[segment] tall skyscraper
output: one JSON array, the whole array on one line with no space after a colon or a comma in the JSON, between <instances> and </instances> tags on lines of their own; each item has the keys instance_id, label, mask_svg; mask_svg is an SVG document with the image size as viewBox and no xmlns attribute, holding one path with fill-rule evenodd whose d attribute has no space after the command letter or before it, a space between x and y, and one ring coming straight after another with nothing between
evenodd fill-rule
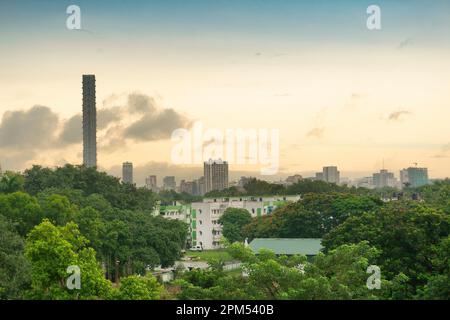
<instances>
[{"instance_id":1,"label":"tall skyscraper","mask_svg":"<svg viewBox=\"0 0 450 320\"><path fill-rule=\"evenodd\" d=\"M124 162L122 168L122 180L124 183L128 183L133 184L133 164L130 162Z\"/></svg>"},{"instance_id":2,"label":"tall skyscraper","mask_svg":"<svg viewBox=\"0 0 450 320\"><path fill-rule=\"evenodd\" d=\"M340 173L337 168L336 166L326 166L328 167L323 167L323 180L329 183L332 183L339 184L340 178Z\"/></svg>"},{"instance_id":3,"label":"tall skyscraper","mask_svg":"<svg viewBox=\"0 0 450 320\"><path fill-rule=\"evenodd\" d=\"M95 75L83 75L82 80L83 100L82 104L83 122L83 164L87 167L97 167L96 135L96 94Z\"/></svg>"},{"instance_id":4,"label":"tall skyscraper","mask_svg":"<svg viewBox=\"0 0 450 320\"><path fill-rule=\"evenodd\" d=\"M204 163L205 192L209 192L215 190L222 190L228 188L228 162L220 160L214 160L210 159L210 160Z\"/></svg>"}]
</instances>

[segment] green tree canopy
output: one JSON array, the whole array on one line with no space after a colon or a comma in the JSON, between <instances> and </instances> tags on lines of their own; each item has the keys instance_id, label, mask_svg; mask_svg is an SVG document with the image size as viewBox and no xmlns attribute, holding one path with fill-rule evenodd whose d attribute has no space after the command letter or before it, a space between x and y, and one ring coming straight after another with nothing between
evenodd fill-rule
<instances>
[{"instance_id":1,"label":"green tree canopy","mask_svg":"<svg viewBox=\"0 0 450 320\"><path fill-rule=\"evenodd\" d=\"M226 209L222 216L220 217L218 221L222 226L222 232L224 237L231 243L238 241L239 242L243 242L245 238L242 232L243 227L251 222L252 218L250 214L246 209L235 208L231 208L231 207Z\"/></svg>"}]
</instances>

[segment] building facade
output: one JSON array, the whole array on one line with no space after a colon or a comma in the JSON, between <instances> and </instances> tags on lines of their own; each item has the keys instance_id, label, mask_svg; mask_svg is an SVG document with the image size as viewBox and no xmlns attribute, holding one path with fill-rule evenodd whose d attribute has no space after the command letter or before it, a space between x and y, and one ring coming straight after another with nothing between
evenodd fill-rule
<instances>
[{"instance_id":1,"label":"building facade","mask_svg":"<svg viewBox=\"0 0 450 320\"><path fill-rule=\"evenodd\" d=\"M156 175L151 175L145 178L145 184L146 188L153 191L153 192L157 192L158 190L157 183L157 179Z\"/></svg>"},{"instance_id":2,"label":"building facade","mask_svg":"<svg viewBox=\"0 0 450 320\"><path fill-rule=\"evenodd\" d=\"M323 167L323 173L322 178L324 182L339 184L340 180L340 172L339 172L337 167L335 166L325 166L327 167Z\"/></svg>"},{"instance_id":3,"label":"building facade","mask_svg":"<svg viewBox=\"0 0 450 320\"><path fill-rule=\"evenodd\" d=\"M176 188L176 181L174 176L167 176L163 178L163 189L166 190L175 190Z\"/></svg>"},{"instance_id":4,"label":"building facade","mask_svg":"<svg viewBox=\"0 0 450 320\"><path fill-rule=\"evenodd\" d=\"M206 193L215 190L222 190L228 188L228 162L220 160L214 160L210 159L210 160L204 163L204 168L205 190Z\"/></svg>"},{"instance_id":5,"label":"building facade","mask_svg":"<svg viewBox=\"0 0 450 320\"><path fill-rule=\"evenodd\" d=\"M82 110L83 145L83 164L87 167L96 167L97 165L96 133L96 88L95 75L82 75L82 89L83 93Z\"/></svg>"},{"instance_id":6,"label":"building facade","mask_svg":"<svg viewBox=\"0 0 450 320\"><path fill-rule=\"evenodd\" d=\"M428 168L410 167L405 169L403 169L400 173L401 178L402 176L402 185L405 186L414 187L412 188L418 187L429 184L428 172Z\"/></svg>"},{"instance_id":7,"label":"building facade","mask_svg":"<svg viewBox=\"0 0 450 320\"><path fill-rule=\"evenodd\" d=\"M133 184L133 164L130 162L124 162L122 166L122 180L124 183L128 183Z\"/></svg>"},{"instance_id":8,"label":"building facade","mask_svg":"<svg viewBox=\"0 0 450 320\"><path fill-rule=\"evenodd\" d=\"M390 187L394 188L398 186L398 182L393 173L387 171L387 170L383 169L378 173L374 173L373 176L373 183L375 188L379 188Z\"/></svg>"},{"instance_id":9,"label":"building facade","mask_svg":"<svg viewBox=\"0 0 450 320\"><path fill-rule=\"evenodd\" d=\"M252 217L257 217L270 214L276 209L290 202L299 200L301 196L273 196L271 197L243 197L219 198L207 198L200 202L195 202L191 204L191 240L193 246L198 245L202 246L205 250L221 248L222 232L222 227L218 221L228 207L246 209Z\"/></svg>"}]
</instances>

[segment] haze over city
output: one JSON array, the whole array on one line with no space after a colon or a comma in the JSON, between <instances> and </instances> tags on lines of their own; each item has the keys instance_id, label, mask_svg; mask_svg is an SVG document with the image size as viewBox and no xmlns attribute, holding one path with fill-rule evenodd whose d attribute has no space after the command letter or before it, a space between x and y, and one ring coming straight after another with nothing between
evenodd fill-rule
<instances>
[{"instance_id":1,"label":"haze over city","mask_svg":"<svg viewBox=\"0 0 450 320\"><path fill-rule=\"evenodd\" d=\"M171 133L178 128L189 128L194 121L201 121L206 128L275 128L280 130L280 166L278 174L263 179L276 180L298 173L308 177L328 165L338 165L342 176L351 178L365 176L384 167L397 174L399 170L416 164L428 168L430 178L450 177L450 125L450 98L448 91L450 84L450 9L449 1L411 1L408 8L396 1L379 1L384 10L382 30L370 33L365 26L367 1L344 1L339 3L286 1L276 4L263 1L254 3L207 1L174 2L169 11L161 2L135 1L136 5L114 1L78 1L82 11L82 30L67 30L65 4L52 1L0 3L0 39L0 79L0 163L4 169L22 170L34 164L49 166L82 163L81 94L81 74L96 74L98 167L120 177L122 161L133 161L136 183L141 185L148 174L173 175L180 179L191 179L202 174L200 165L180 166L171 163ZM245 175L259 176L259 166L251 165L230 165L230 180ZM418 26L419 21L429 21Z\"/></svg>"}]
</instances>

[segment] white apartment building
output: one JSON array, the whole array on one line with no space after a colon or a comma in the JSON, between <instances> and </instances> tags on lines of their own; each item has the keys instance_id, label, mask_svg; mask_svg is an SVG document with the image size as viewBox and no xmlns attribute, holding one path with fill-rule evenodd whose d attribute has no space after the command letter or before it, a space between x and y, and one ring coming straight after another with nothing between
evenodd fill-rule
<instances>
[{"instance_id":1,"label":"white apartment building","mask_svg":"<svg viewBox=\"0 0 450 320\"><path fill-rule=\"evenodd\" d=\"M252 217L256 217L269 214L277 208L289 202L293 202L299 200L301 196L274 196L270 197L242 197L220 198L208 198L203 200L203 202L196 202L191 204L191 232L192 246L201 245L205 250L212 249L216 249L221 247L222 232L222 228L218 221L227 208L240 208L245 209L250 213Z\"/></svg>"}]
</instances>

